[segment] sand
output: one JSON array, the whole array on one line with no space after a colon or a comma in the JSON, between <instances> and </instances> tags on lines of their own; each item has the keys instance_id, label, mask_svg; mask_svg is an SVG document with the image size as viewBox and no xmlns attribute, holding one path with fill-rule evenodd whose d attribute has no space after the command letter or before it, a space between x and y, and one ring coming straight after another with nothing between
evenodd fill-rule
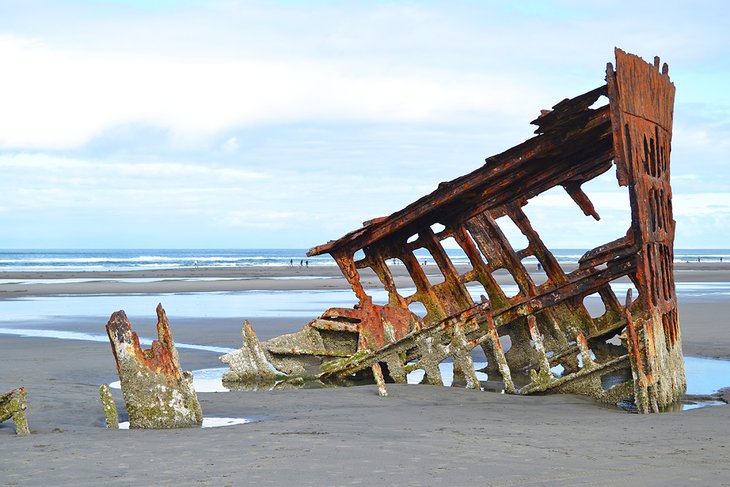
<instances>
[{"instance_id":1,"label":"sand","mask_svg":"<svg viewBox=\"0 0 730 487\"><path fill-rule=\"evenodd\" d=\"M163 431L114 431L104 429L97 386L115 379L114 361L108 343L0 335L0 392L22 385L28 389L30 437L15 437L12 422L0 424L0 485L364 485L730 485L730 406L711 407L676 413L640 416L597 405L589 399L573 396L522 397L444 387L388 385L389 397L379 398L375 386L326 389L217 393L198 393L205 416L251 418L253 423L222 428ZM131 274L101 273L96 283L63 282L35 284L28 280L85 277L89 275L0 274L0 282L20 281L0 286L0 302L14 297L85 293L146 293L265 289L338 289L346 287L336 268L284 268L195 269ZM730 359L729 296L680 298L680 318L685 354ZM239 347L241 319L179 319L171 322L177 342ZM680 264L677 271L677 282L730 282L730 265ZM311 316L296 319L250 317L261 339L300 328ZM47 328L102 333L108 315L42 323ZM216 353L179 349L182 365L188 370L220 366ZM160 282L116 282L112 279L127 278L167 278ZM154 318L152 309L148 321L138 326L149 336ZM117 405L123 409L120 391L114 390ZM291 275L321 279L277 279ZM183 281L188 277L207 277L213 280Z\"/></svg>"}]
</instances>

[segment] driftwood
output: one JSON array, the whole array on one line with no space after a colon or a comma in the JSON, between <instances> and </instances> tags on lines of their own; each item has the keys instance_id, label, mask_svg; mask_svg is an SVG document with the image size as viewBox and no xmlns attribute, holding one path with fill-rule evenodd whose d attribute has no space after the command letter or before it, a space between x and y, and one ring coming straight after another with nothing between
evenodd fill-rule
<instances>
[{"instance_id":1,"label":"driftwood","mask_svg":"<svg viewBox=\"0 0 730 487\"><path fill-rule=\"evenodd\" d=\"M137 334L131 329L131 325L124 311L119 311L112 314L106 328L115 358L123 395L129 417L130 428L175 428L202 425L202 411L193 386L191 372L182 372L166 314L159 304L157 310L158 321L157 326L158 340L153 341L151 349L142 351Z\"/></svg>"},{"instance_id":2,"label":"driftwood","mask_svg":"<svg viewBox=\"0 0 730 487\"><path fill-rule=\"evenodd\" d=\"M4 394L0 395L0 423L12 418L15 425L17 435L29 435L30 433L27 421L26 412L27 405L26 400L26 391L24 387L19 387Z\"/></svg>"},{"instance_id":3,"label":"driftwood","mask_svg":"<svg viewBox=\"0 0 730 487\"><path fill-rule=\"evenodd\" d=\"M505 391L525 394L555 392L584 394L609 403L634 399L639 412L656 412L678 401L686 389L673 271L674 227L669 176L674 92L666 64L649 64L616 48L616 67L608 63L605 84L574 98L563 100L531 123L538 126L535 137L487 160L485 165L464 176L440 184L437 190L391 215L367 221L363 227L309 251L310 256L328 253L334 258L359 301L355 309L330 311L298 333L263 342L264 353L279 371L328 379L342 379L365 373L403 384L408 372L422 368L426 384L442 384L438 364L451 356L454 363L454 382L480 388L469 351L480 345L487 357L489 377L502 380ZM582 255L578 268L569 273L560 266L523 211L530 199L552 188L562 188L588 218L601 219L582 185L615 167L618 186L627 187L631 223L625 234ZM360 281L360 269L374 270L388 294L388 304L377 309ZM469 259L471 270L459 273L441 243L448 238L456 242ZM622 306L610 283L627 276L639 293ZM416 290L398 287L388 265L397 258L408 271ZM516 226L528 241L526 248L514 248L500 226L505 221ZM495 277L496 271L509 272L518 286L518 295L507 296ZM583 302L588 295L598 295L606 308L602 316L592 318ZM427 250L440 275L434 283L414 252ZM533 257L546 281L537 284L523 262ZM416 302L427 309L423 320L414 320L408 310ZM466 285L479 286L485 295L483 302L475 301ZM503 353L498 338L509 336L512 348ZM594 108L600 99L608 103ZM521 388L514 384L521 375Z\"/></svg>"}]
</instances>

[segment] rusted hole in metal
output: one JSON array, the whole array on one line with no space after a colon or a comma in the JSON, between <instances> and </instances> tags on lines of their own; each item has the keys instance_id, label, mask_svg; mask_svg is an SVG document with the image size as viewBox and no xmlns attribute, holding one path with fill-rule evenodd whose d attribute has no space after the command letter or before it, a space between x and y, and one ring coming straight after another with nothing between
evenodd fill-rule
<instances>
[{"instance_id":1,"label":"rusted hole in metal","mask_svg":"<svg viewBox=\"0 0 730 487\"><path fill-rule=\"evenodd\" d=\"M512 248L511 250L518 251L526 248L529 244L528 240L521 232L509 216L503 216L496 219L495 220L500 229L507 239Z\"/></svg>"},{"instance_id":2,"label":"rusted hole in metal","mask_svg":"<svg viewBox=\"0 0 730 487\"><path fill-rule=\"evenodd\" d=\"M449 237L441 240L441 245L446 251L447 255L454 265L457 266L457 271L461 274L473 270L473 266L470 260L466 258L465 252L454 237Z\"/></svg>"},{"instance_id":3,"label":"rusted hole in metal","mask_svg":"<svg viewBox=\"0 0 730 487\"><path fill-rule=\"evenodd\" d=\"M446 227L442 224L437 222L437 223L432 224L430 227L434 234L438 234L437 235L444 230L445 230Z\"/></svg>"},{"instance_id":4,"label":"rusted hole in metal","mask_svg":"<svg viewBox=\"0 0 730 487\"><path fill-rule=\"evenodd\" d=\"M419 237L419 235L420 234L416 233L412 235L407 239L406 243L412 243L416 241Z\"/></svg>"},{"instance_id":5,"label":"rusted hole in metal","mask_svg":"<svg viewBox=\"0 0 730 487\"><path fill-rule=\"evenodd\" d=\"M609 99L605 96L601 96L597 98L597 99L589 108L593 110L596 110L605 106L609 104Z\"/></svg>"},{"instance_id":6,"label":"rusted hole in metal","mask_svg":"<svg viewBox=\"0 0 730 487\"><path fill-rule=\"evenodd\" d=\"M620 336L618 333L609 339L605 341L607 342L605 343L617 346L622 346L622 342L621 341Z\"/></svg>"},{"instance_id":7,"label":"rusted hole in metal","mask_svg":"<svg viewBox=\"0 0 730 487\"><path fill-rule=\"evenodd\" d=\"M431 285L439 284L445 281L444 275L437 264L436 260L428 249L419 249L419 253L423 256L421 259L423 266L423 270L426 275L428 280Z\"/></svg>"},{"instance_id":8,"label":"rusted hole in metal","mask_svg":"<svg viewBox=\"0 0 730 487\"><path fill-rule=\"evenodd\" d=\"M619 385L625 382L632 380L631 373L627 368L623 370L615 371L615 372L601 376L601 386L603 390L608 390L615 386Z\"/></svg>"},{"instance_id":9,"label":"rusted hole in metal","mask_svg":"<svg viewBox=\"0 0 730 487\"><path fill-rule=\"evenodd\" d=\"M497 269L494 274L497 279L497 282L499 287L507 298L511 298L520 294L520 290L516 282L514 277L511 272L507 269Z\"/></svg>"},{"instance_id":10,"label":"rusted hole in metal","mask_svg":"<svg viewBox=\"0 0 730 487\"><path fill-rule=\"evenodd\" d=\"M508 335L503 335L499 337L500 344L502 349L504 353L506 353L511 349L512 345L511 337Z\"/></svg>"},{"instance_id":11,"label":"rusted hole in metal","mask_svg":"<svg viewBox=\"0 0 730 487\"><path fill-rule=\"evenodd\" d=\"M583 368L586 364L585 364L583 359L582 354L579 353L575 355L578 363L579 368ZM592 360L596 361L596 356L592 350L589 350L589 354Z\"/></svg>"},{"instance_id":12,"label":"rusted hole in metal","mask_svg":"<svg viewBox=\"0 0 730 487\"><path fill-rule=\"evenodd\" d=\"M533 282L537 287L548 281L548 277L546 273L543 265L533 257L529 257L522 260L522 264L528 271Z\"/></svg>"},{"instance_id":13,"label":"rusted hole in metal","mask_svg":"<svg viewBox=\"0 0 730 487\"><path fill-rule=\"evenodd\" d=\"M564 374L565 370L563 366L559 364L550 368L551 371L554 376L559 378L560 377Z\"/></svg>"},{"instance_id":14,"label":"rusted hole in metal","mask_svg":"<svg viewBox=\"0 0 730 487\"><path fill-rule=\"evenodd\" d=\"M583 302L591 317L595 319L600 317L604 315L606 311L606 308L601 297L598 293L594 293L584 297Z\"/></svg>"},{"instance_id":15,"label":"rusted hole in metal","mask_svg":"<svg viewBox=\"0 0 730 487\"><path fill-rule=\"evenodd\" d=\"M424 318L427 314L427 310L424 304L419 301L413 301L408 305L408 309L413 313L420 318Z\"/></svg>"},{"instance_id":16,"label":"rusted hole in metal","mask_svg":"<svg viewBox=\"0 0 730 487\"><path fill-rule=\"evenodd\" d=\"M404 298L414 293L416 286L404 262L398 258L394 258L389 261L390 269L395 281L397 290Z\"/></svg>"},{"instance_id":17,"label":"rusted hole in metal","mask_svg":"<svg viewBox=\"0 0 730 487\"><path fill-rule=\"evenodd\" d=\"M379 293L374 293L370 294L372 298L372 303L374 304L383 306L389 304L390 301L387 293L377 292Z\"/></svg>"}]
</instances>

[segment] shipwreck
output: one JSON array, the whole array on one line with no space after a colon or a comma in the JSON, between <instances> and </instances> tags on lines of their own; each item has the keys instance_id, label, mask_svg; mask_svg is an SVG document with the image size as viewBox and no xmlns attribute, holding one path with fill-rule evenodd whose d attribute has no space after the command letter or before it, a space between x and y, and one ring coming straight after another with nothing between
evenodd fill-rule
<instances>
[{"instance_id":1,"label":"shipwreck","mask_svg":"<svg viewBox=\"0 0 730 487\"><path fill-rule=\"evenodd\" d=\"M298 332L259 343L250 327L244 329L244 347L223 359L231 365L233 379L272 378L269 364L286 375L328 380L368 376L383 388L386 382L405 383L408 373L422 369L424 384L443 384L439 363L453 361L453 383L475 388L482 387L474 369L472 350L479 346L486 357L488 377L499 381L506 393L579 393L609 403L633 400L639 413L657 412L678 402L686 387L673 272L673 244L675 229L671 204L670 165L674 87L668 75L668 68L616 49L616 65L607 64L605 84L578 96L560 102L534 120L536 136L500 154L488 158L482 168L440 185L435 191L387 217L374 219L340 238L310 249L308 256L331 254L360 302L352 309L331 308ZM571 271L564 270L530 223L523 209L531 199L555 187L562 187L588 218L600 218L582 185L614 168L618 185L627 188L632 222L624 235L586 252ZM388 304L375 304L360 280L364 268L375 272L388 296ZM459 272L444 249L443 239L454 239L468 258L470 270ZM499 224L505 218L513 222L529 243L523 248L513 248ZM414 252L426 248L444 279L434 284ZM390 265L395 261L407 269L416 291L397 286ZM498 271L511 274L520 292L508 297L494 275ZM627 276L638 294L618 297L610 284ZM606 312L593 318L583 302L588 295L599 295ZM544 282L536 283L523 261L533 257L544 272ZM425 317L419 317L408 308L416 302L425 307ZM467 286L484 289L477 300ZM508 336L511 347L504 351L500 339ZM609 103L593 108L602 96Z\"/></svg>"},{"instance_id":2,"label":"shipwreck","mask_svg":"<svg viewBox=\"0 0 730 487\"><path fill-rule=\"evenodd\" d=\"M106 326L107 333L115 360L123 396L129 418L129 427L133 429L163 429L201 426L203 421L202 410L193 385L193 377L191 371L183 371L165 310L160 303L156 309L158 339L153 341L150 349L145 350L141 348L139 339L123 309L112 314ZM106 383L102 384L99 391L101 404L104 412L107 427L116 430L119 426L117 407Z\"/></svg>"}]
</instances>

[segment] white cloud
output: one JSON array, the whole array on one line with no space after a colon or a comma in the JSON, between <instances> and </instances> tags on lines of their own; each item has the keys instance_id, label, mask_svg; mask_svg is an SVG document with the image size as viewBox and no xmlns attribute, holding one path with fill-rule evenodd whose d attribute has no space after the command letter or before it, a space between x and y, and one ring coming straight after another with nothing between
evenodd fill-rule
<instances>
[{"instance_id":1,"label":"white cloud","mask_svg":"<svg viewBox=\"0 0 730 487\"><path fill-rule=\"evenodd\" d=\"M172 181L189 181L199 185L210 183L219 184L266 179L271 176L264 172L220 166L213 163L204 164L154 161L155 162L123 162L92 160L60 156L43 153L14 153L12 154L0 154L0 168L8 178L12 174L21 174L24 181L30 183L35 180L40 181L52 178L65 185L74 185L73 181L80 182L85 181L90 184L108 184L116 186L125 181L135 184L145 184L157 179L160 183L168 183Z\"/></svg>"},{"instance_id":2,"label":"white cloud","mask_svg":"<svg viewBox=\"0 0 730 487\"><path fill-rule=\"evenodd\" d=\"M572 0L519 4L500 2L399 3L265 2L249 1L169 2L145 9L133 2L0 2L0 192L1 223L36 246L50 238L37 228L69 219L88 225L68 229L67 246L104 245L106 227L121 220L144 236L157 234L178 246L180 233L206 245L235 245L228 232L252 235L271 246L286 246L294 239L315 243L339 236L369 218L391 213L434 189L439 181L456 177L480 166L484 157L498 153L530 136L529 120L564 97L577 95L602 83L604 66L615 44L650 59L656 53L669 63L677 88L672 169L679 242L688 227L709 241L727 242L728 149L727 34L723 2L695 4L620 1L611 9ZM608 240L624 230L628 201L607 190L616 186L614 170L592 181L586 191L602 218L600 225L583 216L563 190L541 196L540 205L530 202L525 211L540 209L542 217L532 220L540 234L565 246L584 246L581 236ZM95 244L82 237L96 234Z\"/></svg>"},{"instance_id":3,"label":"white cloud","mask_svg":"<svg viewBox=\"0 0 730 487\"><path fill-rule=\"evenodd\" d=\"M239 144L236 137L230 137L223 143L222 147L222 151L226 154L232 154L236 152L239 148Z\"/></svg>"},{"instance_id":4,"label":"white cloud","mask_svg":"<svg viewBox=\"0 0 730 487\"><path fill-rule=\"evenodd\" d=\"M730 193L704 193L700 194L677 194L673 195L673 210L675 219L686 217L689 218L713 216L724 214L726 219L730 214Z\"/></svg>"},{"instance_id":5,"label":"white cloud","mask_svg":"<svg viewBox=\"0 0 730 487\"><path fill-rule=\"evenodd\" d=\"M5 36L0 38L0 65L12 67L3 73L3 88L0 92L0 147L51 148L77 148L114 126L133 123L153 125L171 130L178 144L186 145L241 125L336 120L416 123L480 111L510 113L524 96L519 81L506 76L488 78L480 75L433 71L397 75L352 73L336 63L321 59L271 59L239 58L223 59L158 57L147 53L111 54L103 57L91 52L53 48L37 41Z\"/></svg>"},{"instance_id":6,"label":"white cloud","mask_svg":"<svg viewBox=\"0 0 730 487\"><path fill-rule=\"evenodd\" d=\"M227 211L224 208L216 218L223 227L239 227L251 229L261 229L290 228L296 224L295 219L301 219L301 215L290 211L257 211L245 210Z\"/></svg>"}]
</instances>

